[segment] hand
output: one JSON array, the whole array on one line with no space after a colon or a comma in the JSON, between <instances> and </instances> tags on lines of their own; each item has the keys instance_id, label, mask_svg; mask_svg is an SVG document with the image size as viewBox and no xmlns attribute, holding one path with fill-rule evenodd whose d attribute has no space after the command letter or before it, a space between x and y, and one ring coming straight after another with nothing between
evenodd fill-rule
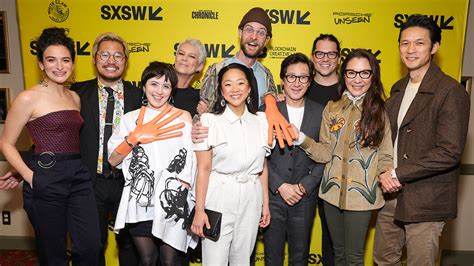
<instances>
[{"instance_id":1,"label":"hand","mask_svg":"<svg viewBox=\"0 0 474 266\"><path fill-rule=\"evenodd\" d=\"M303 192L299 189L297 184L295 184L283 183L278 189L278 191L283 200L289 205L292 206L300 201L304 195Z\"/></svg>"},{"instance_id":2,"label":"hand","mask_svg":"<svg viewBox=\"0 0 474 266\"><path fill-rule=\"evenodd\" d=\"M285 101L286 97L285 92L284 94L284 90L282 93L277 94L276 99L277 102L280 102Z\"/></svg>"},{"instance_id":3,"label":"hand","mask_svg":"<svg viewBox=\"0 0 474 266\"><path fill-rule=\"evenodd\" d=\"M26 175L28 176L23 177L24 181L28 183L31 188L33 188L33 178L34 172L30 170L30 174Z\"/></svg>"},{"instance_id":4,"label":"hand","mask_svg":"<svg viewBox=\"0 0 474 266\"><path fill-rule=\"evenodd\" d=\"M0 176L0 190L5 190L12 189L18 186L19 183L21 182L22 178L16 170L12 169L13 170L10 170L2 176Z\"/></svg>"},{"instance_id":5,"label":"hand","mask_svg":"<svg viewBox=\"0 0 474 266\"><path fill-rule=\"evenodd\" d=\"M197 114L202 114L206 112L207 112L208 106L208 105L204 100L200 100L197 106L196 111L199 113Z\"/></svg>"},{"instance_id":6,"label":"hand","mask_svg":"<svg viewBox=\"0 0 474 266\"><path fill-rule=\"evenodd\" d=\"M289 124L289 130L292 130L295 135L295 140L297 140L299 136L299 132L297 128L293 124ZM273 138L276 138L277 137L277 133L275 132L278 132L274 129L273 128L272 133ZM287 141L286 137L285 136L284 134L283 136L282 135L283 139L283 140ZM291 141L293 141L292 139Z\"/></svg>"},{"instance_id":7,"label":"hand","mask_svg":"<svg viewBox=\"0 0 474 266\"><path fill-rule=\"evenodd\" d=\"M127 140L121 143L116 149L117 152L121 154L127 154L131 151L132 147L140 143L145 144L150 143L157 140L161 140L171 138L182 136L182 132L178 131L177 132L167 133L184 127L184 122L164 128L161 128L166 125L181 115L182 111L180 110L172 114L167 118L161 121L158 121L171 111L172 107L173 106L169 106L148 123L143 124L144 115L147 107L142 106L138 117L137 125L134 131L129 134Z\"/></svg>"},{"instance_id":8,"label":"hand","mask_svg":"<svg viewBox=\"0 0 474 266\"><path fill-rule=\"evenodd\" d=\"M400 190L402 186L397 178L393 178L391 174L391 169L386 171L379 176L379 181L383 192L386 193L392 193L396 192Z\"/></svg>"},{"instance_id":9,"label":"hand","mask_svg":"<svg viewBox=\"0 0 474 266\"><path fill-rule=\"evenodd\" d=\"M296 140L300 139L299 138L300 133L298 129L294 124L290 124L290 129L293 133L294 139Z\"/></svg>"},{"instance_id":10,"label":"hand","mask_svg":"<svg viewBox=\"0 0 474 266\"><path fill-rule=\"evenodd\" d=\"M208 127L204 127L200 121L194 123L192 129L192 139L193 143L202 143L208 136Z\"/></svg>"},{"instance_id":11,"label":"hand","mask_svg":"<svg viewBox=\"0 0 474 266\"><path fill-rule=\"evenodd\" d=\"M191 228L192 232L198 236L204 238L205 236L203 232L203 229L205 225L207 229L209 229L211 228L208 218L207 214L203 211L205 210L199 211L197 211L196 209L195 214Z\"/></svg>"},{"instance_id":12,"label":"hand","mask_svg":"<svg viewBox=\"0 0 474 266\"><path fill-rule=\"evenodd\" d=\"M263 204L261 217L259 225L259 227L264 228L268 226L270 224L271 218L269 206L268 202L267 204Z\"/></svg>"},{"instance_id":13,"label":"hand","mask_svg":"<svg viewBox=\"0 0 474 266\"><path fill-rule=\"evenodd\" d=\"M264 97L266 112L269 127L268 128L268 144L272 146L273 138L273 130L275 130L280 149L285 147L284 142L282 134L284 135L287 142L289 146L293 145L293 141L295 138L292 131L288 129L289 125L285 118L281 114L278 109L276 105L276 101L273 95L268 94Z\"/></svg>"},{"instance_id":14,"label":"hand","mask_svg":"<svg viewBox=\"0 0 474 266\"><path fill-rule=\"evenodd\" d=\"M184 181L180 179L179 180L179 181L183 187L189 190L191 187L189 183Z\"/></svg>"}]
</instances>

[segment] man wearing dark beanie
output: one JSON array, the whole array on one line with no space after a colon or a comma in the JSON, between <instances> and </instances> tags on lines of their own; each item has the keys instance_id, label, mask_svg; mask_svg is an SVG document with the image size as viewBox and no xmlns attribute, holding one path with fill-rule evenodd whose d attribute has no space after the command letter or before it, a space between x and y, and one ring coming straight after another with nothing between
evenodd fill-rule
<instances>
[{"instance_id":1,"label":"man wearing dark beanie","mask_svg":"<svg viewBox=\"0 0 474 266\"><path fill-rule=\"evenodd\" d=\"M223 61L210 66L204 76L200 92L202 101L198 104L198 113L211 112L215 103L217 85L217 77L220 70L225 66L232 63L240 63L252 69L258 83L259 105L263 104L261 97L266 93L271 92L276 95L276 87L274 83L273 77L269 69L259 62L257 60L264 48L270 40L272 36L272 27L270 19L264 9L258 7L254 7L247 12L243 17L238 27L239 31L240 49L234 56Z\"/></svg>"},{"instance_id":2,"label":"man wearing dark beanie","mask_svg":"<svg viewBox=\"0 0 474 266\"><path fill-rule=\"evenodd\" d=\"M273 138L273 132L276 132L278 143L281 149L285 147L284 138L290 147L294 138L293 133L288 130L289 125L284 116L281 115L276 106L276 99L277 93L272 74L264 65L257 61L263 50L270 40L272 36L272 27L270 19L265 10L259 7L256 7L249 10L243 17L238 27L240 43L240 49L234 56L223 61L209 66L204 76L200 90L200 94L201 100L198 105L197 110L199 114L206 112L212 112L215 104L225 105L225 102L220 103L216 103L218 83L218 73L223 67L233 63L238 63L246 66L252 70L257 82L258 88L258 105L261 106L265 102L266 109L265 113L268 121L269 129L268 134L269 144L270 146ZM195 143L202 142L204 138L207 138L207 128L201 126L200 122L196 122L193 126L192 138Z\"/></svg>"}]
</instances>

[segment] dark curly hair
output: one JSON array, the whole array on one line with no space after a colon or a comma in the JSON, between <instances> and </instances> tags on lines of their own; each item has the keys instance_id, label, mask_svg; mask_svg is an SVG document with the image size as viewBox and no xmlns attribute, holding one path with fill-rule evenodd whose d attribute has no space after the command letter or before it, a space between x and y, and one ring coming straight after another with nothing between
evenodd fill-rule
<instances>
[{"instance_id":1,"label":"dark curly hair","mask_svg":"<svg viewBox=\"0 0 474 266\"><path fill-rule=\"evenodd\" d=\"M213 114L222 114L227 106L222 107L219 103L223 100L225 100L222 94L222 81L224 74L228 71L232 69L236 69L242 71L245 75L251 89L249 95L250 99L250 103L245 102L247 106L248 111L253 114L256 114L258 107L258 91L257 82L255 77L252 71L244 65L236 63L232 63L224 67L219 71L218 76L217 98L213 108Z\"/></svg>"},{"instance_id":2,"label":"dark curly hair","mask_svg":"<svg viewBox=\"0 0 474 266\"><path fill-rule=\"evenodd\" d=\"M68 38L66 29L62 28L53 27L44 29L42 33L37 40L36 45L37 43L37 58L39 62L43 62L44 53L47 48L52 45L61 45L65 47L69 50L72 61L74 63L76 54L75 51L75 45L73 39L69 37Z\"/></svg>"},{"instance_id":3,"label":"dark curly hair","mask_svg":"<svg viewBox=\"0 0 474 266\"><path fill-rule=\"evenodd\" d=\"M348 62L355 58L363 58L367 59L372 71L371 84L363 100L362 107L362 111L360 123L360 142L363 147L377 148L383 140L385 128L385 123L388 123L385 118L386 109L384 99L386 99L380 75L380 67L374 55L366 49L355 49L347 56L342 64L340 76L339 91L344 92L347 88L345 82L345 70L346 72Z\"/></svg>"}]
</instances>

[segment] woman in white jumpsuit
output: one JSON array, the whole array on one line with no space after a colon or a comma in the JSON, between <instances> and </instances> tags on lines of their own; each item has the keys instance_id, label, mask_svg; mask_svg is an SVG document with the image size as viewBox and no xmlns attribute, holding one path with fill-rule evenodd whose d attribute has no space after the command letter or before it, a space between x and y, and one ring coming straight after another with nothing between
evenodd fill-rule
<instances>
[{"instance_id":1,"label":"woman in white jumpsuit","mask_svg":"<svg viewBox=\"0 0 474 266\"><path fill-rule=\"evenodd\" d=\"M202 265L248 265L254 247L259 226L263 228L269 224L270 218L268 192L268 177L265 157L269 154L270 148L267 142L268 124L264 113L256 112L258 103L257 85L252 72L246 66L239 64L230 64L220 71L218 77L218 98L213 113L206 113L201 116L202 125L209 128L208 137L203 143L194 144L198 163L198 173L196 187L196 209L191 231L203 238L203 226L209 227L208 218L204 211L205 208L222 213L222 220L220 238L215 242L206 238L202 242Z\"/></svg>"}]
</instances>

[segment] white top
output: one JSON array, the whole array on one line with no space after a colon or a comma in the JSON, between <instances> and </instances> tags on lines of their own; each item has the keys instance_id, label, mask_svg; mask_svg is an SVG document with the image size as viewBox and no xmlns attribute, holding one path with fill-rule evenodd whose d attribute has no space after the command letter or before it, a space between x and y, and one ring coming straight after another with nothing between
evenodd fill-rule
<instances>
[{"instance_id":1,"label":"white top","mask_svg":"<svg viewBox=\"0 0 474 266\"><path fill-rule=\"evenodd\" d=\"M292 107L287 104L288 115L289 117L289 122L293 124L297 127L298 130L300 130L303 118L304 112L304 106L300 107Z\"/></svg>"},{"instance_id":2,"label":"white top","mask_svg":"<svg viewBox=\"0 0 474 266\"><path fill-rule=\"evenodd\" d=\"M128 223L134 223L153 220L152 234L174 248L186 252L188 247L194 248L198 242L186 229L183 223L188 217L195 204L194 190L197 166L194 152L192 150L191 133L192 125L177 118L164 127L184 122L186 127L180 129L184 136L156 141L151 143L138 145L130 152L119 166L123 171L125 183L115 223L114 231L118 233ZM122 118L119 130L112 135L108 143L109 155L120 144L129 133L135 129L140 109L125 114ZM159 114L159 111L147 108L144 117L143 123L147 123ZM186 189L179 180L185 181L191 185L191 190Z\"/></svg>"},{"instance_id":3,"label":"white top","mask_svg":"<svg viewBox=\"0 0 474 266\"><path fill-rule=\"evenodd\" d=\"M398 115L397 120L397 133L396 138L394 144L394 156L393 161L394 159L393 165L395 169L397 166L398 160L397 156L398 152L398 132L401 124L408 110L418 91L421 81L417 83L413 83L410 81L407 85L401 104Z\"/></svg>"},{"instance_id":4,"label":"white top","mask_svg":"<svg viewBox=\"0 0 474 266\"><path fill-rule=\"evenodd\" d=\"M212 167L211 171L223 174L242 174L251 175L260 174L263 170L264 160L270 153L270 148L267 137L268 131L268 124L266 118L265 113L259 112L255 115L251 114L246 107L244 113L240 118L229 109L225 107L225 111L220 115L206 113L201 116L201 121L202 125L209 128L208 137L204 142L194 144L194 150L199 151L213 149L212 156Z\"/></svg>"}]
</instances>

